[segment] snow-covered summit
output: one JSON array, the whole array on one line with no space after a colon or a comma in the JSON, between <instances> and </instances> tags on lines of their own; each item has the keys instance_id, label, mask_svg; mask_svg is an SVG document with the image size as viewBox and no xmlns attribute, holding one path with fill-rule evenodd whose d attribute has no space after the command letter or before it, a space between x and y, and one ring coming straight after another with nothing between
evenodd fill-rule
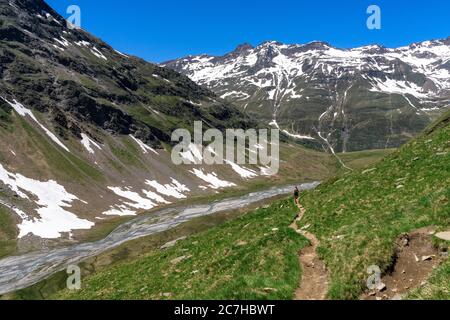
<instances>
[{"instance_id":1,"label":"snow-covered summit","mask_svg":"<svg viewBox=\"0 0 450 320\"><path fill-rule=\"evenodd\" d=\"M405 141L390 131L392 117L394 129L398 118L408 115L415 124L400 127L403 133L412 134L418 131L450 104L450 39L426 41L399 48L388 48L375 44L349 49L336 48L326 42L316 41L305 44L285 44L274 41L267 41L255 47L243 44L236 50L223 56L191 56L162 64L190 77L193 81L210 88L219 96L231 101L270 123L274 120L284 129L295 135L304 136L315 136L319 141L323 140L318 133L330 135L333 144L342 150L355 150L370 147L396 146ZM383 131L379 140L366 139L366 144L360 141L352 143L351 138L343 138L342 132L352 133L354 126L361 127L362 122L372 119L375 110ZM389 139L394 134L397 139Z\"/></svg>"}]
</instances>

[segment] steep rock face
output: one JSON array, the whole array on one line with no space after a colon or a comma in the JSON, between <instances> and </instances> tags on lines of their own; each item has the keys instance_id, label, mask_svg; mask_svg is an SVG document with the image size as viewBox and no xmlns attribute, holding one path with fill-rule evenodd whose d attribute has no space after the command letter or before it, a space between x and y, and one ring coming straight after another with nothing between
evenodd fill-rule
<instances>
[{"instance_id":1,"label":"steep rock face","mask_svg":"<svg viewBox=\"0 0 450 320\"><path fill-rule=\"evenodd\" d=\"M127 56L115 50L100 40L81 30L72 30L67 27L66 21L41 0L17 0L13 1L1 0L0 5L0 59L1 63L0 76L0 92L3 97L20 100L24 104L34 109L48 114L63 136L70 133L77 135L84 123L91 124L117 134L136 134L144 141L155 147L161 146L161 142L169 143L168 127L173 129L180 125L191 125L194 119L205 119L210 126L224 127L227 121L239 119L243 126L251 122L232 106L217 99L213 93L200 87L185 77L177 73L146 62L138 58ZM214 117L209 111L222 105L230 109L229 118L222 119ZM164 115L172 116L175 110L183 109L182 113L176 113L179 122L169 127ZM140 117L144 113L149 113L147 118ZM162 116L155 114L161 112Z\"/></svg>"},{"instance_id":2,"label":"steep rock face","mask_svg":"<svg viewBox=\"0 0 450 320\"><path fill-rule=\"evenodd\" d=\"M218 57L205 55L190 56L161 64L186 75L199 84L209 88L222 97L240 106L249 113L276 126L280 126L293 137L318 141L327 148L339 151L350 151L371 148L397 147L419 132L430 122L450 106L450 48L449 39L428 41L394 49L374 45L351 49L337 49L324 42L314 42L303 45L287 45L277 42L266 42L254 48L248 44L239 46L234 52Z\"/></svg>"}]
</instances>

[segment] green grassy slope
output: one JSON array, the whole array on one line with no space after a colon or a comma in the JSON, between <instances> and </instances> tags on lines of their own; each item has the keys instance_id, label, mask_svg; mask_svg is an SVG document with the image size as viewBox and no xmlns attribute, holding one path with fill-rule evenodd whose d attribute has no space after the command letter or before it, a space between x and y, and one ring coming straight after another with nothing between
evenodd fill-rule
<instances>
[{"instance_id":1,"label":"green grassy slope","mask_svg":"<svg viewBox=\"0 0 450 320\"><path fill-rule=\"evenodd\" d=\"M15 251L16 245L17 230L14 222L10 214L8 209L4 206L0 204L0 258L8 255Z\"/></svg>"},{"instance_id":2,"label":"green grassy slope","mask_svg":"<svg viewBox=\"0 0 450 320\"><path fill-rule=\"evenodd\" d=\"M372 150L362 151L343 153L339 153L338 156L343 162L347 167L354 169L366 168L365 167L376 164L378 162L391 153L395 151L395 149L381 149L379 150Z\"/></svg>"},{"instance_id":3,"label":"green grassy slope","mask_svg":"<svg viewBox=\"0 0 450 320\"><path fill-rule=\"evenodd\" d=\"M364 288L367 267L378 264L384 271L391 263L394 247L394 240L402 233L433 224L439 228L448 228L450 224L450 208L449 204L450 192L450 128L449 123L450 113L446 113L437 124L431 127L422 135L389 156L373 167L350 174L339 176L324 184L315 191L307 193L302 200L307 209L307 213L301 225L310 225L309 230L321 239L320 254L330 270L332 279L329 294L329 298L357 298Z\"/></svg>"},{"instance_id":4,"label":"green grassy slope","mask_svg":"<svg viewBox=\"0 0 450 320\"><path fill-rule=\"evenodd\" d=\"M385 269L390 265L396 237L400 234L423 226L434 225L446 229L450 224L448 199L450 195L447 181L449 176L449 130L444 116L440 126L431 127L428 132L377 164L372 164L380 154L365 155L365 161L359 161L360 154L343 155L344 161L362 167L370 163L370 168L358 169L352 173L344 173L303 196L301 201L308 209L302 224L321 239L320 254L330 269L332 280L329 294L330 298L357 298L364 288L366 268L374 263ZM144 248L130 260L112 259L111 266L102 268L83 279L82 291L77 292L62 291L52 297L63 299L282 299L288 299L292 297L301 273L297 257L298 250L307 244L306 240L288 228L297 211L290 200L273 203L270 207L252 211L244 216L192 236L166 251ZM415 293L424 299L430 291L437 295L445 289L448 270L443 264L430 281L430 285L435 290ZM146 242L144 237L137 245Z\"/></svg>"},{"instance_id":5,"label":"green grassy slope","mask_svg":"<svg viewBox=\"0 0 450 320\"><path fill-rule=\"evenodd\" d=\"M295 182L307 180L320 180L325 179L339 171L339 165L335 158L327 154L286 144L281 147L282 158L286 161L282 166L279 177L267 178L262 181L252 181L239 188L225 190L219 194L209 197L209 201L238 195L249 191L265 188L270 185L284 184L288 181ZM354 168L365 167L370 164L387 151L374 151L369 154L361 153L354 153L346 155L345 161L350 163ZM159 254L159 250L142 245L152 240L148 237L128 244L124 250L136 252L133 259L139 259L143 256ZM45 297L51 295L65 285L64 274L59 274L35 286L41 288L37 291L41 292L43 287L47 288L48 293ZM258 212L246 220L236 221L232 227L224 226L232 235L241 227L246 225L245 221L258 219ZM108 263L121 269L122 259L117 258L122 255L113 252L109 253L112 257ZM292 208L280 213L274 209L266 214L272 216L286 214L293 217L297 211ZM248 250L278 250L277 246L284 245L276 242L266 244L267 248L256 248L252 247ZM249 234L250 237L258 237L267 233L266 228L251 229L255 234ZM216 238L222 227L211 229L206 242ZM289 297L290 293L286 290L281 293L272 293L267 298ZM40 298L36 297L34 287L21 293L24 297ZM252 290L250 285L243 285L240 297L245 297ZM291 218L276 222L284 228L288 226L292 219ZM295 261L291 261L292 266L288 269L298 273L299 267ZM169 261L171 256L160 257L167 260L155 265L155 269ZM266 271L262 270L257 276L260 280L266 277ZM224 238L221 245L225 247L229 245L230 239ZM193 198L188 202L202 203L202 198ZM297 285L298 279L292 276L293 281L291 285L293 289ZM100 278L105 265L100 268L95 268L95 273L100 272ZM291 254L297 250L283 249L285 253ZM110 298L111 295L101 295L96 298ZM150 273L141 272L147 277L151 277ZM206 282L202 285L206 287L212 283ZM203 281L200 277L192 281ZM210 293L207 297L218 297ZM181 293L181 297L186 296L187 292ZM230 272L239 275L238 270ZM139 280L134 284L129 285L139 285ZM265 291L261 297L266 298ZM203 234L197 236L202 239ZM199 294L198 290L192 294ZM22 298L21 294L16 298ZM266 223L262 218L261 222ZM174 235L173 239L178 238ZM138 297L136 294L133 298ZM160 293L152 293L157 295Z\"/></svg>"},{"instance_id":6,"label":"green grassy slope","mask_svg":"<svg viewBox=\"0 0 450 320\"><path fill-rule=\"evenodd\" d=\"M300 274L297 254L298 250L307 244L307 240L288 227L296 214L296 209L291 200L283 200L268 207L257 209L241 217L179 242L176 246L165 251L155 250L133 262L124 263L104 270L84 280L81 292L63 292L57 298L72 299L241 299L290 299L297 285Z\"/></svg>"},{"instance_id":7,"label":"green grassy slope","mask_svg":"<svg viewBox=\"0 0 450 320\"><path fill-rule=\"evenodd\" d=\"M118 184L132 186L147 174L151 175L160 170L166 170L166 164L161 162L161 167L154 167L155 163L149 163L135 142L125 135L109 135L98 130L97 135L102 137L102 150L96 150L95 155L88 154L78 139L69 138L60 140L72 150L69 154L60 148L31 120L20 116L0 98L0 110L6 110L7 121L0 120L0 163L12 172L19 173L27 177L43 181L54 180L66 186L67 190L89 203L90 207L88 212L82 212L83 218L92 219L95 214L105 210L104 204L109 204L114 201L104 186ZM279 175L269 177L262 176L246 181L235 175L237 187L222 190L220 196L225 197L242 194L276 185L328 179L341 169L336 159L329 154L305 148L296 144L282 143L280 147L281 162ZM88 230L80 231L75 234L76 239L82 241L103 238L116 226L128 217L97 221L95 228ZM18 203L19 200L9 195L0 195L0 199L28 212L32 210L32 206L24 208L25 203ZM34 115L51 130L55 130L44 113L35 111ZM224 166L218 166L214 169L220 176L227 177L231 169ZM174 167L178 171L188 179L194 179L193 175L187 173L188 167ZM205 200L206 193L190 194L190 201ZM366 155L355 153L352 158L359 159L361 163L365 163ZM9 218L14 219L17 215L5 207L5 212L9 212ZM16 254L18 252L4 249L5 254ZM5 244L5 249L14 247Z\"/></svg>"}]
</instances>

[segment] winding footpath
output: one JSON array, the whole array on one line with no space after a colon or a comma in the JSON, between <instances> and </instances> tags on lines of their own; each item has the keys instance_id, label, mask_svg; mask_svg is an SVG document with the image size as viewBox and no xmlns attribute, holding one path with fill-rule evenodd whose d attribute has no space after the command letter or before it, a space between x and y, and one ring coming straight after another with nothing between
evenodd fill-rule
<instances>
[{"instance_id":1,"label":"winding footpath","mask_svg":"<svg viewBox=\"0 0 450 320\"><path fill-rule=\"evenodd\" d=\"M129 241L168 230L196 218L213 214L247 207L252 204L278 196L290 194L294 185L280 187L276 187L233 198L216 201L208 204L198 205L187 205L162 209L138 217L121 225L105 238L95 242L78 244L47 251L34 252L18 256L13 256L0 260L0 295L8 293L31 286L59 271L66 269L68 265L73 265L95 256ZM300 189L304 190L316 188L319 182L301 184Z\"/></svg>"},{"instance_id":2,"label":"winding footpath","mask_svg":"<svg viewBox=\"0 0 450 320\"><path fill-rule=\"evenodd\" d=\"M290 227L300 234L307 238L311 245L303 249L299 254L299 261L302 267L302 276L298 287L295 292L294 300L325 300L328 290L328 282L329 277L324 262L317 256L317 249L319 242L315 236L307 231L299 229L297 224L303 217L306 211L296 200L296 203L300 211L298 215Z\"/></svg>"}]
</instances>

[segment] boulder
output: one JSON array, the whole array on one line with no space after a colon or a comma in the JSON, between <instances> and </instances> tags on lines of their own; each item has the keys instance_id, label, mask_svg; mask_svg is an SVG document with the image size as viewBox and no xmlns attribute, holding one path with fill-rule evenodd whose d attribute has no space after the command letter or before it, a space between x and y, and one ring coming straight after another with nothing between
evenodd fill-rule
<instances>
[{"instance_id":1,"label":"boulder","mask_svg":"<svg viewBox=\"0 0 450 320\"><path fill-rule=\"evenodd\" d=\"M450 231L445 231L447 232L440 232L435 235L438 238L443 240L450 241Z\"/></svg>"}]
</instances>

